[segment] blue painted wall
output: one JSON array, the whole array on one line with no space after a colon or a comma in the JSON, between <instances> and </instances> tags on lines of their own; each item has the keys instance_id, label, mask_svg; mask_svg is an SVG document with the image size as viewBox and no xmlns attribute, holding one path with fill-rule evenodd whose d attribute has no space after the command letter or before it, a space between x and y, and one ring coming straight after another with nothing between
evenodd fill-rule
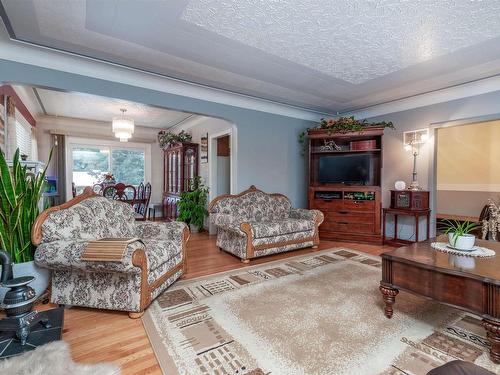
<instances>
[{"instance_id":1,"label":"blue painted wall","mask_svg":"<svg viewBox=\"0 0 500 375\"><path fill-rule=\"evenodd\" d=\"M123 84L89 77L0 59L0 82L25 84L86 93L121 99L178 110L222 118L235 124L237 128L237 164L238 168L237 185L240 192L253 184L266 191L283 193L288 196L296 207L303 207L307 206L306 185L306 161L300 154L300 149L297 139L298 134L307 127L311 126L311 122L303 120L225 105Z\"/></svg>"}]
</instances>

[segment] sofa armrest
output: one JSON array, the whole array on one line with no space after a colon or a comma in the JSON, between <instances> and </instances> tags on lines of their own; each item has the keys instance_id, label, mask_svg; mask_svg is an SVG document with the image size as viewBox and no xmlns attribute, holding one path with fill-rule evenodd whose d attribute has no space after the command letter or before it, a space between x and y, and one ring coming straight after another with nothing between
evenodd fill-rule
<instances>
[{"instance_id":1,"label":"sofa armrest","mask_svg":"<svg viewBox=\"0 0 500 375\"><path fill-rule=\"evenodd\" d=\"M324 218L324 216L322 212L318 210L312 209L311 210L307 209L291 209L290 212L290 218L302 219L314 221L319 225L323 222Z\"/></svg>"},{"instance_id":2,"label":"sofa armrest","mask_svg":"<svg viewBox=\"0 0 500 375\"><path fill-rule=\"evenodd\" d=\"M140 238L147 239L166 240L179 241L183 241L185 234L189 235L189 230L187 226L184 222L175 221L167 222L161 222L144 221L140 222L136 222L136 236Z\"/></svg>"},{"instance_id":3,"label":"sofa armrest","mask_svg":"<svg viewBox=\"0 0 500 375\"><path fill-rule=\"evenodd\" d=\"M210 213L210 219L211 223L222 229L228 230L242 234L240 228L240 224L246 220L238 216L230 214L218 213Z\"/></svg>"},{"instance_id":4,"label":"sofa armrest","mask_svg":"<svg viewBox=\"0 0 500 375\"><path fill-rule=\"evenodd\" d=\"M35 262L38 266L50 269L62 270L67 269L76 269L91 272L114 272L137 273L141 272L137 259L138 257L145 258L145 245L140 241L136 241L132 242L128 245L120 262L110 261L84 261L80 259L89 242L88 240L58 240L40 244L35 251Z\"/></svg>"}]
</instances>

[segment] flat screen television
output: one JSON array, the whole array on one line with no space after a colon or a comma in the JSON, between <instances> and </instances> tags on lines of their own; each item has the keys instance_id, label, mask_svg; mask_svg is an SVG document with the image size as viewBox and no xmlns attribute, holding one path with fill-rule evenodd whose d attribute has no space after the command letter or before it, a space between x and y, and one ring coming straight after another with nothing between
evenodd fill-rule
<instances>
[{"instance_id":1,"label":"flat screen television","mask_svg":"<svg viewBox=\"0 0 500 375\"><path fill-rule=\"evenodd\" d=\"M350 185L374 185L373 176L373 163L370 155L337 155L333 156L329 155L319 157L319 182L323 184L330 184L339 183Z\"/></svg>"}]
</instances>

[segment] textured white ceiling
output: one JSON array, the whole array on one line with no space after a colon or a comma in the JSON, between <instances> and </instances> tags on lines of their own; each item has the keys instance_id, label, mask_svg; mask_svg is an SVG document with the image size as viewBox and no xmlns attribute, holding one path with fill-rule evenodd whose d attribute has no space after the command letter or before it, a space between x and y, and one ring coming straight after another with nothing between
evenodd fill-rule
<instances>
[{"instance_id":1,"label":"textured white ceiling","mask_svg":"<svg viewBox=\"0 0 500 375\"><path fill-rule=\"evenodd\" d=\"M358 1L348 0L324 1L296 0L285 1L273 0L191 0L183 13L182 18L210 31L288 60L354 84L358 84L496 37L500 35L500 1L445 1L368 0Z\"/></svg>"},{"instance_id":2,"label":"textured white ceiling","mask_svg":"<svg viewBox=\"0 0 500 375\"><path fill-rule=\"evenodd\" d=\"M440 89L500 74L500 0L413 0L191 0L71 0L0 0L13 30L12 38L76 53L222 89L325 112L346 111Z\"/></svg>"},{"instance_id":3,"label":"textured white ceiling","mask_svg":"<svg viewBox=\"0 0 500 375\"><path fill-rule=\"evenodd\" d=\"M56 91L38 88L37 91L48 116L58 116L108 122L111 122L113 117L121 115L120 109L123 108L127 110L126 115L134 119L136 125L141 126L159 128L167 128L174 125L192 115L191 114L163 109L146 105L122 100L103 97L80 93L66 92Z\"/></svg>"}]
</instances>

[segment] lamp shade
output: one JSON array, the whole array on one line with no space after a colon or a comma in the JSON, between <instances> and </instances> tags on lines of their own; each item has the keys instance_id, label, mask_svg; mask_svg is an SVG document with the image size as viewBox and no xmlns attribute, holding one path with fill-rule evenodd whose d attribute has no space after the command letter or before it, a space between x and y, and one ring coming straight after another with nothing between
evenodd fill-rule
<instances>
[{"instance_id":1,"label":"lamp shade","mask_svg":"<svg viewBox=\"0 0 500 375\"><path fill-rule=\"evenodd\" d=\"M408 131L404 132L404 145L412 145L423 144L427 142L429 138L429 130L427 129L418 129L420 130L416 130Z\"/></svg>"},{"instance_id":2,"label":"lamp shade","mask_svg":"<svg viewBox=\"0 0 500 375\"><path fill-rule=\"evenodd\" d=\"M132 137L132 135L134 132L134 120L123 115L113 118L112 123L112 130L116 137L120 139L120 141L125 142ZM123 114L126 110L121 110Z\"/></svg>"}]
</instances>

